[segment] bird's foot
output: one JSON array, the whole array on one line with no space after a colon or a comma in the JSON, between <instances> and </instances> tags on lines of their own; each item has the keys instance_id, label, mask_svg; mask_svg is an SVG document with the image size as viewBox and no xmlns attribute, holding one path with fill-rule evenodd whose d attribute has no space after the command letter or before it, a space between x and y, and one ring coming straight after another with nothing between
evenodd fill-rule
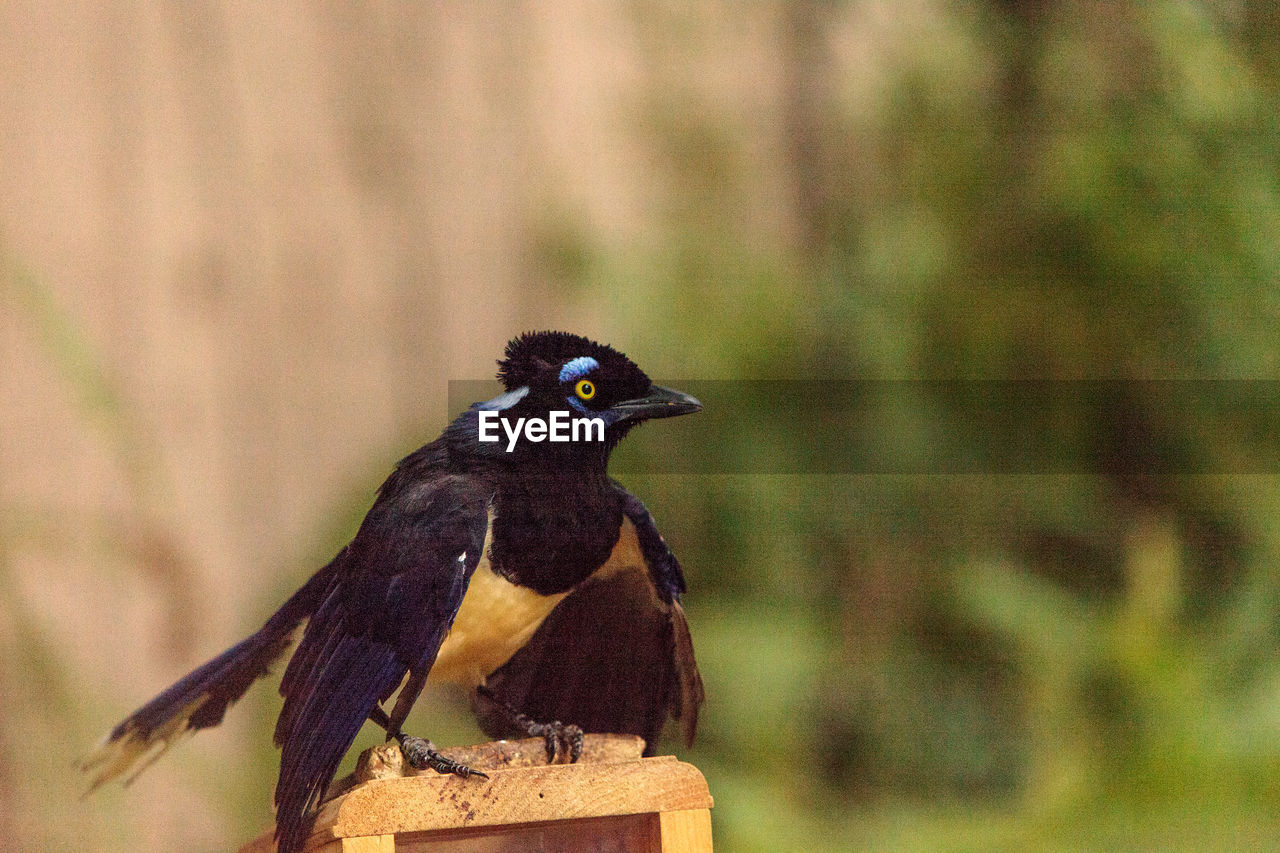
<instances>
[{"instance_id":1,"label":"bird's foot","mask_svg":"<svg viewBox=\"0 0 1280 853\"><path fill-rule=\"evenodd\" d=\"M544 737L549 764L576 763L582 754L584 739L584 732L578 725L564 724L558 721L544 724L529 721L525 729L531 737Z\"/></svg>"},{"instance_id":2,"label":"bird's foot","mask_svg":"<svg viewBox=\"0 0 1280 853\"><path fill-rule=\"evenodd\" d=\"M515 733L530 737L540 737L545 740L548 764L576 763L583 752L584 732L579 726L558 721L542 723L517 710L497 697L486 685L479 685L474 695L478 703L476 707L486 712L495 712L506 728Z\"/></svg>"},{"instance_id":3,"label":"bird's foot","mask_svg":"<svg viewBox=\"0 0 1280 853\"><path fill-rule=\"evenodd\" d=\"M426 739L400 733L396 737L404 757L411 766L418 770L430 768L441 774L451 774L464 778L477 777L488 779L488 775L447 757L438 752L430 741Z\"/></svg>"}]
</instances>

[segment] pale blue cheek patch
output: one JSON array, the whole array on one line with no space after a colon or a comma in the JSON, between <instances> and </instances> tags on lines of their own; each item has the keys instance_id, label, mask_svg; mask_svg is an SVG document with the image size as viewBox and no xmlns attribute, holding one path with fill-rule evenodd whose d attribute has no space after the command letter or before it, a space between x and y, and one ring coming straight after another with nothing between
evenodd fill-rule
<instances>
[{"instance_id":1,"label":"pale blue cheek patch","mask_svg":"<svg viewBox=\"0 0 1280 853\"><path fill-rule=\"evenodd\" d=\"M472 405L472 408L483 410L502 411L516 404L529 393L529 386L523 386L484 402Z\"/></svg>"},{"instance_id":2,"label":"pale blue cheek patch","mask_svg":"<svg viewBox=\"0 0 1280 853\"><path fill-rule=\"evenodd\" d=\"M559 381L562 383L574 381L600 366L595 358L587 356L581 356L568 361L562 368L559 375Z\"/></svg>"},{"instance_id":3,"label":"pale blue cheek patch","mask_svg":"<svg viewBox=\"0 0 1280 853\"><path fill-rule=\"evenodd\" d=\"M571 407L584 414L592 414L582 402L577 397L567 397L566 400Z\"/></svg>"}]
</instances>

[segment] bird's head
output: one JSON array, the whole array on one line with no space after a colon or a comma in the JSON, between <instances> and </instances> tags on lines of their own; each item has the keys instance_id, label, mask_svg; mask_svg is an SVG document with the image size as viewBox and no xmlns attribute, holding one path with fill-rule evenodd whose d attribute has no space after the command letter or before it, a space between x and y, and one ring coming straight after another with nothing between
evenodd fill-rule
<instances>
[{"instance_id":1,"label":"bird's head","mask_svg":"<svg viewBox=\"0 0 1280 853\"><path fill-rule=\"evenodd\" d=\"M700 411L702 405L689 395L653 384L645 373L621 352L578 335L561 332L534 332L512 339L499 363L498 377L507 392L478 406L479 412L492 411L512 425L521 417L547 419L555 412L565 412L568 420L599 420L603 425L604 441L570 442L558 448L552 441L531 442L522 438L517 443L526 447L526 454L604 456L633 427L645 421ZM499 430L504 450L508 443L505 427Z\"/></svg>"}]
</instances>

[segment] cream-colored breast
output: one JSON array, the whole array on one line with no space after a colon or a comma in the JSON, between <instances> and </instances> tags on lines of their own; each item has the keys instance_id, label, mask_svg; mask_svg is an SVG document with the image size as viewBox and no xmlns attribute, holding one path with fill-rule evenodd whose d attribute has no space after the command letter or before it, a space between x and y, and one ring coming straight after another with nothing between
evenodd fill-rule
<instances>
[{"instance_id":1,"label":"cream-colored breast","mask_svg":"<svg viewBox=\"0 0 1280 853\"><path fill-rule=\"evenodd\" d=\"M469 585L450 632L443 643L429 675L429 681L453 683L469 688L479 685L485 677L500 667L526 643L549 613L568 593L545 596L510 582L491 570L487 549L470 580Z\"/></svg>"},{"instance_id":2,"label":"cream-colored breast","mask_svg":"<svg viewBox=\"0 0 1280 853\"><path fill-rule=\"evenodd\" d=\"M490 539L486 538L484 555L472 576L462 604L430 672L428 681L451 683L472 689L508 661L532 636L547 616L571 591L552 595L541 595L528 588L515 585L493 571L488 558ZM626 571L647 572L634 525L624 517L619 539L607 561L593 574L592 579L597 580ZM654 590L649 588L654 604L665 609Z\"/></svg>"}]
</instances>

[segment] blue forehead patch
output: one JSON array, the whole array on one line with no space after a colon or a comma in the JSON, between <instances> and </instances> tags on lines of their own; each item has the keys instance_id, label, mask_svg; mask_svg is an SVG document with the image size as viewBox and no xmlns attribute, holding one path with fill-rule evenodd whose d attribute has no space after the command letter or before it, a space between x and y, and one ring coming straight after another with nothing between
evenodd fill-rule
<instances>
[{"instance_id":1,"label":"blue forehead patch","mask_svg":"<svg viewBox=\"0 0 1280 853\"><path fill-rule=\"evenodd\" d=\"M572 381L599 367L599 363L595 358L587 356L581 356L568 361L562 368L559 375L559 381L563 383Z\"/></svg>"}]
</instances>

